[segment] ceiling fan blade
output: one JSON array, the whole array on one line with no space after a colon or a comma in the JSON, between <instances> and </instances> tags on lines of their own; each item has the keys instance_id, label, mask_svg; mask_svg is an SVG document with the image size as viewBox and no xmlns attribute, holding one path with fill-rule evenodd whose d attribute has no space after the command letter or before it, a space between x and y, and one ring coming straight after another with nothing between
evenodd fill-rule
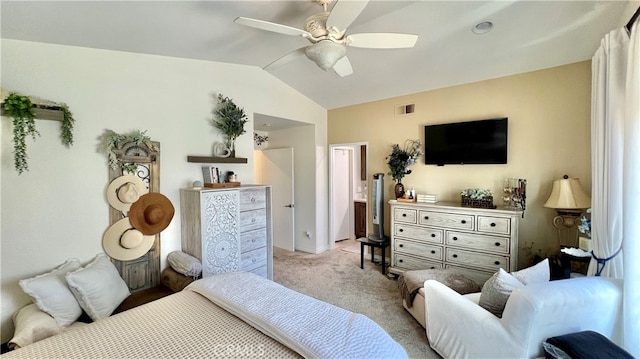
<instances>
[{"instance_id":1,"label":"ceiling fan blade","mask_svg":"<svg viewBox=\"0 0 640 359\"><path fill-rule=\"evenodd\" d=\"M311 35L306 31L292 27L266 21L243 17L239 17L234 20L235 23L256 28L263 30L270 31L282 34L296 36L307 37Z\"/></svg>"},{"instance_id":2,"label":"ceiling fan blade","mask_svg":"<svg viewBox=\"0 0 640 359\"><path fill-rule=\"evenodd\" d=\"M273 70L278 68L299 58L306 56L304 51L306 47L302 47L287 54L277 59L269 64L262 69L267 70Z\"/></svg>"},{"instance_id":3,"label":"ceiling fan blade","mask_svg":"<svg viewBox=\"0 0 640 359\"><path fill-rule=\"evenodd\" d=\"M326 24L327 28L335 27L337 29L343 31L352 24L355 19L357 18L367 5L369 0L364 0L352 1L354 0L342 1L337 0L331 11L327 19Z\"/></svg>"},{"instance_id":4,"label":"ceiling fan blade","mask_svg":"<svg viewBox=\"0 0 640 359\"><path fill-rule=\"evenodd\" d=\"M418 39L418 35L410 34L384 33L362 33L358 34L347 35L347 45L352 47L369 48L378 48L382 49L387 48L409 48L414 46Z\"/></svg>"},{"instance_id":5,"label":"ceiling fan blade","mask_svg":"<svg viewBox=\"0 0 640 359\"><path fill-rule=\"evenodd\" d=\"M353 70L350 62L346 55L344 56L335 64L333 68L336 73L341 77L344 77L352 74Z\"/></svg>"}]
</instances>

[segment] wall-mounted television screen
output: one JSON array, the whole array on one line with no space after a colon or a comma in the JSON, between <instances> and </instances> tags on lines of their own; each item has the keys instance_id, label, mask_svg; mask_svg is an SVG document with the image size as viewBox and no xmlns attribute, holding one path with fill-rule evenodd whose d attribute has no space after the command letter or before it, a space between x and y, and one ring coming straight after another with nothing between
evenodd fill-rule
<instances>
[{"instance_id":1,"label":"wall-mounted television screen","mask_svg":"<svg viewBox=\"0 0 640 359\"><path fill-rule=\"evenodd\" d=\"M426 164L432 164L441 166L447 164L507 164L507 148L508 118L497 118L491 119L432 125L425 126L425 151L424 156Z\"/></svg>"}]
</instances>

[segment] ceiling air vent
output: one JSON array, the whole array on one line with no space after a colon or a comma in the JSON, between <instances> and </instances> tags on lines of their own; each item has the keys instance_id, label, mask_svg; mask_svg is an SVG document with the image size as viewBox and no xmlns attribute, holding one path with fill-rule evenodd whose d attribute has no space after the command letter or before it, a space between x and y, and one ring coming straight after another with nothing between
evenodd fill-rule
<instances>
[{"instance_id":1,"label":"ceiling air vent","mask_svg":"<svg viewBox=\"0 0 640 359\"><path fill-rule=\"evenodd\" d=\"M397 105L395 109L395 115L398 116L404 116L413 114L415 111L415 104L405 104L403 105Z\"/></svg>"}]
</instances>

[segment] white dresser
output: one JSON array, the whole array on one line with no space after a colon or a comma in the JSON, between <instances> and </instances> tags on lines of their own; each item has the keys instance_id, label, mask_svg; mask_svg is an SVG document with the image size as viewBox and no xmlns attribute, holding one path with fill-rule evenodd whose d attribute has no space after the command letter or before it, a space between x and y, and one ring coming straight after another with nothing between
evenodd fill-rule
<instances>
[{"instance_id":1,"label":"white dresser","mask_svg":"<svg viewBox=\"0 0 640 359\"><path fill-rule=\"evenodd\" d=\"M190 188L182 189L180 198L182 235L181 243L183 251L201 260L204 277L226 272L239 271L248 271L273 279L273 263L271 199L271 186L243 186L241 187L215 189L211 188L194 189Z\"/></svg>"},{"instance_id":2,"label":"white dresser","mask_svg":"<svg viewBox=\"0 0 640 359\"><path fill-rule=\"evenodd\" d=\"M463 207L459 204L440 202L435 204L421 203L408 203L389 200L391 211L391 273L400 274L406 270L438 268L451 268L473 279L479 283L483 283L501 267L509 272L517 270L518 238L518 225L523 211L506 209L487 209Z\"/></svg>"}]
</instances>

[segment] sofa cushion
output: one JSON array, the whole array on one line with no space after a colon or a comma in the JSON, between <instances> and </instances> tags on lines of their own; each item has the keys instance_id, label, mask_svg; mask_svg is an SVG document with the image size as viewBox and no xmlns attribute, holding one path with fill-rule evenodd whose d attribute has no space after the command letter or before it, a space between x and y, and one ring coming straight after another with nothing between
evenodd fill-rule
<instances>
[{"instance_id":1,"label":"sofa cushion","mask_svg":"<svg viewBox=\"0 0 640 359\"><path fill-rule=\"evenodd\" d=\"M501 318L504 308L509 297L514 290L526 286L515 277L505 271L504 269L500 268L483 286L478 304L483 308Z\"/></svg>"},{"instance_id":2,"label":"sofa cushion","mask_svg":"<svg viewBox=\"0 0 640 359\"><path fill-rule=\"evenodd\" d=\"M550 270L549 259L547 258L542 261L530 267L518 271L510 273L521 282L526 285L533 283L548 282L550 279Z\"/></svg>"}]
</instances>

